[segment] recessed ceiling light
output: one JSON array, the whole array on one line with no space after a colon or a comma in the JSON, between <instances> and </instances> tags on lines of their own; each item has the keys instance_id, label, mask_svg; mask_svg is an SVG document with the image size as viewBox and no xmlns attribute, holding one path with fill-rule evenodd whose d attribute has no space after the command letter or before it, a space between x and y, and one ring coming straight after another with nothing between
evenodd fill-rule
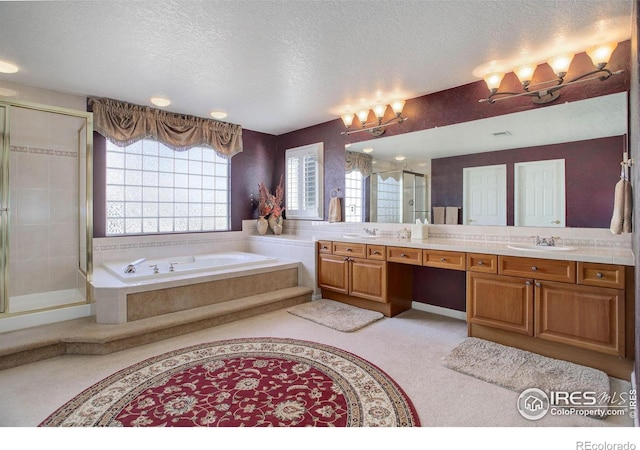
<instances>
[{"instance_id":1,"label":"recessed ceiling light","mask_svg":"<svg viewBox=\"0 0 640 450\"><path fill-rule=\"evenodd\" d=\"M362 151L365 153L369 153L373 152L373 148L369 147L365 148L364 147Z\"/></svg>"},{"instance_id":2,"label":"recessed ceiling light","mask_svg":"<svg viewBox=\"0 0 640 450\"><path fill-rule=\"evenodd\" d=\"M226 112L222 111L212 111L210 115L216 119L222 119L226 118L228 114Z\"/></svg>"},{"instance_id":3,"label":"recessed ceiling light","mask_svg":"<svg viewBox=\"0 0 640 450\"><path fill-rule=\"evenodd\" d=\"M17 91L11 89L5 88L0 88L0 96L3 97L16 97L17 95Z\"/></svg>"},{"instance_id":4,"label":"recessed ceiling light","mask_svg":"<svg viewBox=\"0 0 640 450\"><path fill-rule=\"evenodd\" d=\"M18 72L19 68L15 65L11 63L4 61L0 61L0 72L3 73L14 73Z\"/></svg>"},{"instance_id":5,"label":"recessed ceiling light","mask_svg":"<svg viewBox=\"0 0 640 450\"><path fill-rule=\"evenodd\" d=\"M150 101L155 105L161 107L165 107L170 105L171 101L168 99L160 97L152 97Z\"/></svg>"},{"instance_id":6,"label":"recessed ceiling light","mask_svg":"<svg viewBox=\"0 0 640 450\"><path fill-rule=\"evenodd\" d=\"M405 160L405 157L401 155L399 155L394 158L398 161L402 161Z\"/></svg>"}]
</instances>

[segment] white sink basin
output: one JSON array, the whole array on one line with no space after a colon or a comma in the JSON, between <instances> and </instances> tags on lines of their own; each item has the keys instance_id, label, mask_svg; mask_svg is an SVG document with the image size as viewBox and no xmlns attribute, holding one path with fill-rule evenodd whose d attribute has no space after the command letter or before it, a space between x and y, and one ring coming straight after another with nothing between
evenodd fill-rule
<instances>
[{"instance_id":1,"label":"white sink basin","mask_svg":"<svg viewBox=\"0 0 640 450\"><path fill-rule=\"evenodd\" d=\"M537 245L517 244L506 246L511 249L528 251L543 252L566 251L571 251L576 249L574 247L564 246L541 246Z\"/></svg>"},{"instance_id":2,"label":"white sink basin","mask_svg":"<svg viewBox=\"0 0 640 450\"><path fill-rule=\"evenodd\" d=\"M344 238L363 239L375 239L380 237L377 235L360 234L354 233L346 233L342 235Z\"/></svg>"}]
</instances>

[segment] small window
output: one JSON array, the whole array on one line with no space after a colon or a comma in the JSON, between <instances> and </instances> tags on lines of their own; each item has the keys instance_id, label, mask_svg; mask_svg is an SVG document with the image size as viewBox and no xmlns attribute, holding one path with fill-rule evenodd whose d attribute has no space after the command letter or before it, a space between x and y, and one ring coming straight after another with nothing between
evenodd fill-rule
<instances>
[{"instance_id":1,"label":"small window","mask_svg":"<svg viewBox=\"0 0 640 450\"><path fill-rule=\"evenodd\" d=\"M353 170L345 174L345 222L363 222L363 211L364 183L362 173L357 170Z\"/></svg>"},{"instance_id":2,"label":"small window","mask_svg":"<svg viewBox=\"0 0 640 450\"><path fill-rule=\"evenodd\" d=\"M286 150L286 218L300 219L323 220L323 142Z\"/></svg>"}]
</instances>

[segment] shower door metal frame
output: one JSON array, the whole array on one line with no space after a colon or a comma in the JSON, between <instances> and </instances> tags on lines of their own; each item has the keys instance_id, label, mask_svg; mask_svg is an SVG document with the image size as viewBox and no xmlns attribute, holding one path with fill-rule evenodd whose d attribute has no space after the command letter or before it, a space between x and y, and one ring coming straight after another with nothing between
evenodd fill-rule
<instances>
[{"instance_id":1,"label":"shower door metal frame","mask_svg":"<svg viewBox=\"0 0 640 450\"><path fill-rule=\"evenodd\" d=\"M5 313L9 297L9 228L8 224L10 208L9 173L11 109L14 107L69 116L84 119L86 134L86 184L85 189L86 197L85 201L86 215L86 249L85 253L86 263L86 271L79 265L78 269L82 271L86 278L86 300L89 304L92 300L92 292L90 288L93 270L93 122L93 113L20 100L0 99L0 110L4 110L4 115L0 115L0 119L3 123L2 134L2 148L0 148L0 212L4 225L0 230L0 279L4 281L0 290L0 314ZM80 213L78 215L78 230L82 230ZM80 248L80 235L78 235L78 243ZM79 184L77 192L81 192ZM80 153L77 158L80 162ZM80 184L80 176L77 183Z\"/></svg>"}]
</instances>

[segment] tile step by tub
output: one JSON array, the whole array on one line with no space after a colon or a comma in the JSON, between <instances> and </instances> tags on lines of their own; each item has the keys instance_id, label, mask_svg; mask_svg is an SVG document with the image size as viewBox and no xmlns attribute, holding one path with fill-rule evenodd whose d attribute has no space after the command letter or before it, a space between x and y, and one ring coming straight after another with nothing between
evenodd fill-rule
<instances>
[{"instance_id":1,"label":"tile step by tub","mask_svg":"<svg viewBox=\"0 0 640 450\"><path fill-rule=\"evenodd\" d=\"M171 313L121 324L96 324L93 317L79 319L4 333L0 334L0 370L66 354L102 355L180 335L268 312L311 301L312 289L301 286L295 286L233 300Z\"/></svg>"}]
</instances>

